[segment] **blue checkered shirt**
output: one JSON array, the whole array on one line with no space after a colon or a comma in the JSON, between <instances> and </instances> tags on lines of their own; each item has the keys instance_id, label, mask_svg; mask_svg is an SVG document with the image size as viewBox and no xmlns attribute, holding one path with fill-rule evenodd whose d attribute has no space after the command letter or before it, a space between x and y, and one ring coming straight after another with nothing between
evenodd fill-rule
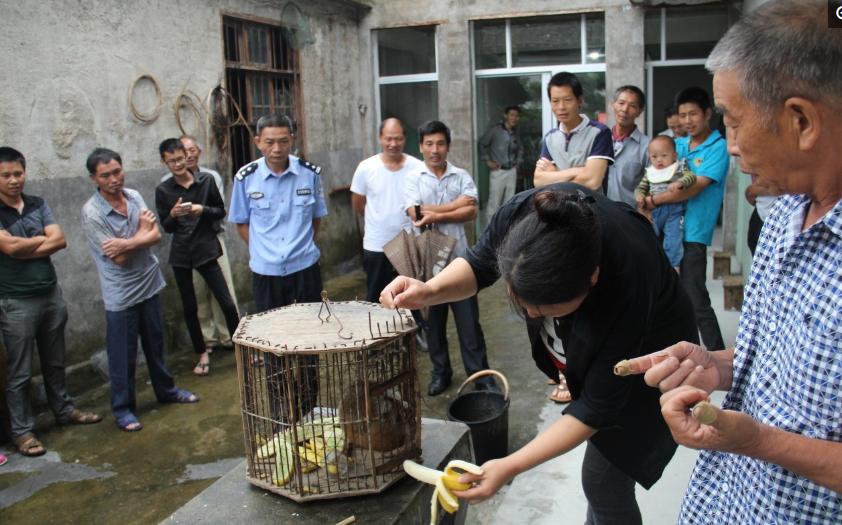
<instances>
[{"instance_id":1,"label":"blue checkered shirt","mask_svg":"<svg viewBox=\"0 0 842 525\"><path fill-rule=\"evenodd\" d=\"M724 408L744 412L764 424L816 439L842 442L842 253L842 201L806 231L800 231L810 200L804 196L785 196L778 199L763 228L747 286L736 344L733 385L724 402ZM842 524L842 494L820 486L777 465L743 456L703 450L698 460L683 503L679 524L802 524Z\"/></svg>"}]
</instances>

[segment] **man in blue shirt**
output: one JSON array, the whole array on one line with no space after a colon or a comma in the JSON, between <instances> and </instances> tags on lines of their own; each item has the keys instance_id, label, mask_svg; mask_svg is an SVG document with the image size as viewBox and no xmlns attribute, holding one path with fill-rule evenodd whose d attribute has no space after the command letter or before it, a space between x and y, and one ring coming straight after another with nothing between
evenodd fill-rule
<instances>
[{"instance_id":1,"label":"man in blue shirt","mask_svg":"<svg viewBox=\"0 0 842 525\"><path fill-rule=\"evenodd\" d=\"M320 177L321 168L290 154L294 138L292 121L286 116L271 114L258 119L254 142L264 156L240 169L235 178L228 221L234 223L241 238L248 244L253 293L258 313L297 302L319 302L322 283L319 264L320 252L315 240L321 218L327 215ZM267 376L272 417L277 421L286 421L283 379L289 372L276 357L265 356L265 371ZM304 376L300 387L306 394L294 401L302 418L315 404L318 389L317 356L302 356L299 368ZM293 419L297 419L299 414L293 414Z\"/></svg>"},{"instance_id":2,"label":"man in blue shirt","mask_svg":"<svg viewBox=\"0 0 842 525\"><path fill-rule=\"evenodd\" d=\"M320 168L290 154L294 138L291 121L287 117L278 115L267 115L258 119L255 143L264 156L240 169L235 178L228 221L234 223L241 238L248 243L253 291L258 312L298 302L319 301L322 284L319 265L320 252L315 240L321 218L327 215L320 179Z\"/></svg>"},{"instance_id":3,"label":"man in blue shirt","mask_svg":"<svg viewBox=\"0 0 842 525\"><path fill-rule=\"evenodd\" d=\"M687 165L697 176L697 182L688 188L656 195L651 201L655 206L687 200L685 219L684 254L681 265L682 281L693 303L702 340L708 350L719 350L725 347L716 316L711 305L706 283L707 247L711 244L725 189L725 182L730 162L725 139L718 130L711 130L709 122L712 114L710 97L704 89L697 87L690 87L681 91L676 98L676 104L684 127L689 135L676 139L676 150L680 161L686 159Z\"/></svg>"}]
</instances>

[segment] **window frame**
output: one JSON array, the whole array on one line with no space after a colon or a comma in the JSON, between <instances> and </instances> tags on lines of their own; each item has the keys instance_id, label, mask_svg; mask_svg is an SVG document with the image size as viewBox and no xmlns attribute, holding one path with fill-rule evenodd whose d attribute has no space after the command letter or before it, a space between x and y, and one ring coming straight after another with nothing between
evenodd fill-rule
<instances>
[{"instance_id":1,"label":"window frame","mask_svg":"<svg viewBox=\"0 0 842 525\"><path fill-rule=\"evenodd\" d=\"M679 10L688 6L662 6L648 9L652 11L660 12L659 35L659 48L660 56L656 60L644 60L646 104L646 108L654 108L654 68L661 67L705 66L708 57L697 58L669 59L667 53L666 23L668 10ZM657 109L646 111L646 129L655 131L654 123L656 115L661 120L662 114ZM717 7L728 10L731 4L725 3L721 4L703 4L707 7Z\"/></svg>"},{"instance_id":2,"label":"window frame","mask_svg":"<svg viewBox=\"0 0 842 525\"><path fill-rule=\"evenodd\" d=\"M372 44L372 66L374 77L376 126L382 121L381 87L388 85L422 83L434 83L437 91L439 76L439 54L438 50L439 34L439 24L424 23L423 24L392 27L372 28L371 32ZM424 73L380 76L379 57L379 32L384 30L405 29L410 28L433 28L435 58L434 63L435 71L431 73Z\"/></svg>"},{"instance_id":3,"label":"window frame","mask_svg":"<svg viewBox=\"0 0 842 525\"><path fill-rule=\"evenodd\" d=\"M259 77L268 78L269 112L277 112L283 106L276 98L278 82L288 83L291 101L290 110L283 112L294 121L296 138L294 154L303 153L306 142L303 109L300 62L299 51L293 47L287 35L288 28L279 21L222 11L221 18L224 76L226 89L237 102L248 124L245 135L251 137L255 131L256 121L252 96L255 80ZM229 130L229 146L233 169L238 169L242 165L256 158L255 145L251 144L241 144L243 132L243 124L237 124ZM267 63L263 64L252 62L248 35L250 27L256 27L264 31L267 36L266 45ZM229 28L234 31L239 60L228 60ZM237 76L242 83L242 92L239 85L235 89L231 80ZM280 39L277 46L274 39ZM276 64L288 67L275 67ZM237 151L238 147L244 151ZM235 113L232 107L230 112ZM276 56L279 52L282 56ZM245 154L246 148L249 154Z\"/></svg>"},{"instance_id":4,"label":"window frame","mask_svg":"<svg viewBox=\"0 0 842 525\"><path fill-rule=\"evenodd\" d=\"M606 73L605 55L602 62L588 62L587 37L586 19L588 15L601 14L604 20L605 10L590 10L571 13L554 13L546 18L579 16L580 32L580 62L569 64L552 64L536 66L513 66L511 25L511 21L524 18L533 18L533 16L513 17L505 18L506 67L496 68L476 69L475 26L476 22L498 21L504 18L479 18L471 20L470 39L470 53L473 72L472 77L472 92L477 93L476 79L483 78L528 75L542 75L542 85L546 85L553 74L563 71L574 73ZM555 121L549 104L544 104L542 114L543 132L546 133L555 126ZM480 136L476 97L472 99L474 136ZM477 156L475 150L475 165Z\"/></svg>"}]
</instances>

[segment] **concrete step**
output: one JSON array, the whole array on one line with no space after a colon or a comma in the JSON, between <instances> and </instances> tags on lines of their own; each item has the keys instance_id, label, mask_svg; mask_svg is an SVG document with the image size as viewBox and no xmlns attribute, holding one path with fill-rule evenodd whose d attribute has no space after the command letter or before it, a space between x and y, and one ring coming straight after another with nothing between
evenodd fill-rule
<instances>
[{"instance_id":1,"label":"concrete step","mask_svg":"<svg viewBox=\"0 0 842 525\"><path fill-rule=\"evenodd\" d=\"M727 310L741 310L743 301L743 293L745 281L742 275L730 275L723 278L723 307Z\"/></svg>"},{"instance_id":2,"label":"concrete step","mask_svg":"<svg viewBox=\"0 0 842 525\"><path fill-rule=\"evenodd\" d=\"M716 251L713 255L713 270L712 275L713 279L720 279L731 274L731 261L734 255L731 251Z\"/></svg>"}]
</instances>

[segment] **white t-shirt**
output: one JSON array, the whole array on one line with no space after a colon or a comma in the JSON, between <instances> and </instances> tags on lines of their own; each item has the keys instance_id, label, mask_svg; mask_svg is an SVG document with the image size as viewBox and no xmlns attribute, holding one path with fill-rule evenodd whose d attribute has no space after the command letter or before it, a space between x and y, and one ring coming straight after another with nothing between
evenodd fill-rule
<instances>
[{"instance_id":1,"label":"white t-shirt","mask_svg":"<svg viewBox=\"0 0 842 525\"><path fill-rule=\"evenodd\" d=\"M404 179L407 174L421 168L424 164L415 157L405 154L403 167L397 171L389 171L378 154L366 159L359 164L353 176L351 192L366 197L365 216L365 232L363 242L364 250L382 252L385 245L410 223L404 207Z\"/></svg>"}]
</instances>

